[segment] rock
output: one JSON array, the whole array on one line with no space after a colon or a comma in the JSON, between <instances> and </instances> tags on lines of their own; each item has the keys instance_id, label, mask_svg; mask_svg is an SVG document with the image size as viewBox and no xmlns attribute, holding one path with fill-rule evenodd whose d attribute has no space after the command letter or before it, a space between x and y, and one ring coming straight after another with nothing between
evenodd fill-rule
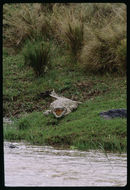
<instances>
[{"instance_id":1,"label":"rock","mask_svg":"<svg viewBox=\"0 0 130 190\"><path fill-rule=\"evenodd\" d=\"M11 144L10 143L9 148L17 148L15 145Z\"/></svg>"},{"instance_id":2,"label":"rock","mask_svg":"<svg viewBox=\"0 0 130 190\"><path fill-rule=\"evenodd\" d=\"M127 110L125 109L111 109L113 110L109 110L105 112L101 112L100 115L102 117L106 119L110 119L118 117L125 118L127 118Z\"/></svg>"},{"instance_id":3,"label":"rock","mask_svg":"<svg viewBox=\"0 0 130 190\"><path fill-rule=\"evenodd\" d=\"M66 98L62 96L57 95L54 90L53 90L50 95L50 96L55 98L57 99L50 104L50 110L48 110L42 113L45 115L49 115L47 114L53 113L56 118L61 118L61 117L66 115L73 111L73 110L77 109L79 103L80 104L81 102L71 100L71 99Z\"/></svg>"}]
</instances>

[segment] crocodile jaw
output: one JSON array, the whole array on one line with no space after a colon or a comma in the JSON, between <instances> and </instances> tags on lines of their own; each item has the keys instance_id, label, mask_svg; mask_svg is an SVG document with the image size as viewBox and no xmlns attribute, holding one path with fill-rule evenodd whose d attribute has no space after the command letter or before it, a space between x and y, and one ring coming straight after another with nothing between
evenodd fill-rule
<instances>
[{"instance_id":1,"label":"crocodile jaw","mask_svg":"<svg viewBox=\"0 0 130 190\"><path fill-rule=\"evenodd\" d=\"M64 107L56 107L58 108L54 108L52 111L52 112L56 118L60 118L65 115L65 114L67 111L68 110Z\"/></svg>"}]
</instances>

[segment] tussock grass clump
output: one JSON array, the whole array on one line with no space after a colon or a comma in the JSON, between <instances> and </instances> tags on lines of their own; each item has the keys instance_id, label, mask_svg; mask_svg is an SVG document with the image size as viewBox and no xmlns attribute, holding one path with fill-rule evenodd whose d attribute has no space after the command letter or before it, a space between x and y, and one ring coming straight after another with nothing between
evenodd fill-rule
<instances>
[{"instance_id":1,"label":"tussock grass clump","mask_svg":"<svg viewBox=\"0 0 130 190\"><path fill-rule=\"evenodd\" d=\"M107 73L115 73L122 74L126 73L126 55L127 49L126 38L126 6L125 4L101 3L96 3L92 4L88 4L85 8L89 11L88 12L83 11L83 19L88 18L88 22L85 26L85 30L86 30L84 38L85 38L85 44L81 54L80 61L80 67L82 67L85 72L98 73L104 74Z\"/></svg>"},{"instance_id":2,"label":"tussock grass clump","mask_svg":"<svg viewBox=\"0 0 130 190\"><path fill-rule=\"evenodd\" d=\"M24 4L19 3L17 4L10 4L12 5L6 4L4 6L4 10L3 29L4 45L7 47L14 47L12 48L16 50L20 49L27 39L35 39L40 36L41 36L47 39L50 34L51 29L49 23L49 19L47 15L45 16L42 12L42 15L40 9L39 4L26 3Z\"/></svg>"},{"instance_id":3,"label":"tussock grass clump","mask_svg":"<svg viewBox=\"0 0 130 190\"><path fill-rule=\"evenodd\" d=\"M112 22L113 23L114 21L114 24L116 19L117 23L122 23L126 22L126 5L122 3L88 3L87 2L86 7L84 3L81 3L80 9L82 10L81 15L82 13L82 18L83 22L90 26L94 29L93 30L98 28L99 29L100 29L106 25L107 25Z\"/></svg>"},{"instance_id":4,"label":"tussock grass clump","mask_svg":"<svg viewBox=\"0 0 130 190\"><path fill-rule=\"evenodd\" d=\"M53 12L53 8L55 4L56 3L40 3L40 7L43 12L45 11L48 12L48 11Z\"/></svg>"},{"instance_id":5,"label":"tussock grass clump","mask_svg":"<svg viewBox=\"0 0 130 190\"><path fill-rule=\"evenodd\" d=\"M81 56L81 68L83 65L84 71L89 72L87 71L94 73L99 73L103 74L109 72L107 73L112 73L116 72L121 74L126 72L126 53L127 49L126 40L126 34L125 27L120 26L118 25L114 27L113 27L109 25L100 30L99 29L94 31L92 40L87 43L84 47Z\"/></svg>"},{"instance_id":6,"label":"tussock grass clump","mask_svg":"<svg viewBox=\"0 0 130 190\"><path fill-rule=\"evenodd\" d=\"M44 74L45 74L45 73L50 65L49 59L49 55L50 49L49 43L42 41L43 42L39 41L28 41L26 45L23 49L23 53L25 62L25 66L29 66L30 67L35 71L33 72L37 75L35 76L40 76Z\"/></svg>"},{"instance_id":7,"label":"tussock grass clump","mask_svg":"<svg viewBox=\"0 0 130 190\"><path fill-rule=\"evenodd\" d=\"M62 8L63 11L62 16L61 18L61 13L56 15L55 14L55 19L53 20L53 24L55 23L58 27L54 29L55 34L56 32L56 37L62 41L63 41L65 46L67 49L67 53L70 57L71 59L72 65L76 63L78 59L80 52L83 46L84 40L84 26L80 18L78 20L74 15L74 14L73 10L66 10L64 6Z\"/></svg>"},{"instance_id":8,"label":"tussock grass clump","mask_svg":"<svg viewBox=\"0 0 130 190\"><path fill-rule=\"evenodd\" d=\"M69 50L70 55L75 62L78 60L79 54L83 46L83 23L77 22L78 23L72 22L74 23L68 23L68 24L66 28L66 32L65 30L64 33L65 40L67 44Z\"/></svg>"}]
</instances>

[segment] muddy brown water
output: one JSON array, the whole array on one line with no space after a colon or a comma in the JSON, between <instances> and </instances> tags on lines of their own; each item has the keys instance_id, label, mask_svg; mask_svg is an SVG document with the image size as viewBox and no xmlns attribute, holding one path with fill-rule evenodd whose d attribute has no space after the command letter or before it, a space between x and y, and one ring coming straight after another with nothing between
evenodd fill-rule
<instances>
[{"instance_id":1,"label":"muddy brown water","mask_svg":"<svg viewBox=\"0 0 130 190\"><path fill-rule=\"evenodd\" d=\"M48 146L36 146L32 145L22 142L18 143L14 142L12 143L8 142L4 142L4 158L5 180L5 186L125 186L127 183L127 154L117 154L109 153L108 152L106 156L103 152L93 150L88 152L84 151L74 150L57 150L52 147ZM16 148L9 148L10 143L16 146Z\"/></svg>"}]
</instances>

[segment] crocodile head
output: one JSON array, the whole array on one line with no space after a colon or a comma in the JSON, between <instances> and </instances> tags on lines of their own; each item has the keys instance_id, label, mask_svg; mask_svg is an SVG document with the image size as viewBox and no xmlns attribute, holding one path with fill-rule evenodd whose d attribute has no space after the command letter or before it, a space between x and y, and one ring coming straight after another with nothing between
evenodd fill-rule
<instances>
[{"instance_id":1,"label":"crocodile head","mask_svg":"<svg viewBox=\"0 0 130 190\"><path fill-rule=\"evenodd\" d=\"M52 111L52 113L56 116L54 117L59 118L63 116L64 116L67 111L68 110L64 107L56 107L58 108L54 108Z\"/></svg>"}]
</instances>

